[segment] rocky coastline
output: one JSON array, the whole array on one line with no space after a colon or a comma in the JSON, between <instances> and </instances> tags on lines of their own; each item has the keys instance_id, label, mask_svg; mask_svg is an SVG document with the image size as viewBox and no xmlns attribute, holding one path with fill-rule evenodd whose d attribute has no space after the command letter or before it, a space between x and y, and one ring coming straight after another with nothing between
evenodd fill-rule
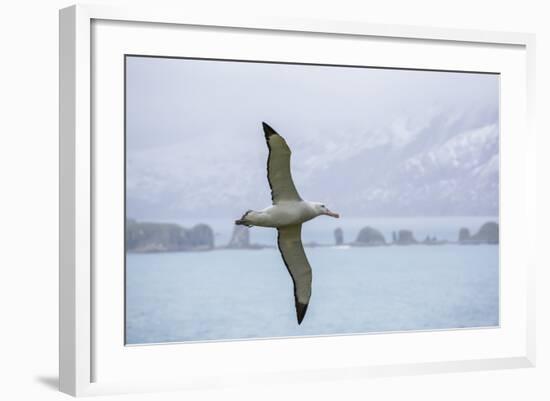
<instances>
[{"instance_id":1,"label":"rocky coastline","mask_svg":"<svg viewBox=\"0 0 550 401\"><path fill-rule=\"evenodd\" d=\"M432 245L457 244L464 245L499 244L499 227L498 223L490 221L483 224L475 234L471 235L469 229L464 227L459 229L456 241L440 240L435 236L428 235L422 240L417 240L412 230L404 229L392 232L392 237L391 241L387 241L382 233L377 229L368 226L363 228L359 233L355 241L349 243L348 245L357 247L366 246L386 246L395 245L399 246L420 245ZM341 229L334 230L335 243L338 244L341 239Z\"/></svg>"},{"instance_id":2,"label":"rocky coastline","mask_svg":"<svg viewBox=\"0 0 550 401\"><path fill-rule=\"evenodd\" d=\"M209 251L218 249L237 250L255 250L267 248L275 248L275 246L268 246L251 242L249 228L242 226L235 226L230 240L226 245L216 246L213 228L206 224L198 224L190 228L186 228L180 225L172 223L140 222L133 219L126 219L126 251L133 253L174 252L199 251ZM490 221L485 223L473 234L465 227L458 229L457 241L440 240L434 235L429 235L421 240L417 239L413 231L409 229L401 229L392 232L391 239L386 239L383 233L379 230L370 226L362 227L354 241L346 242L343 228L336 228L333 233L335 242L331 244L321 244L313 242L304 243L304 247L319 247L340 246L363 247L433 245L455 244L466 245L475 245L488 244L495 245L499 243L499 226L497 222Z\"/></svg>"}]
</instances>

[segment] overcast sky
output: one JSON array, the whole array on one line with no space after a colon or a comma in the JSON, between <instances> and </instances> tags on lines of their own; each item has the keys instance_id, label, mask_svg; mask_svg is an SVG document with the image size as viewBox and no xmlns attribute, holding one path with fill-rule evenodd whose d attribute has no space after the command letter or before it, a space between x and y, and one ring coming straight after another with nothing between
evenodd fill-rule
<instances>
[{"instance_id":1,"label":"overcast sky","mask_svg":"<svg viewBox=\"0 0 550 401\"><path fill-rule=\"evenodd\" d=\"M266 121L286 139L293 152L292 169L295 183L303 198L325 202L329 207L351 216L452 215L498 214L498 160L499 80L498 75L359 68L133 57L127 59L127 216L142 219L183 219L191 216L210 217L236 217L245 210L263 208L271 203L266 173L267 151L260 122Z\"/></svg>"}]
</instances>

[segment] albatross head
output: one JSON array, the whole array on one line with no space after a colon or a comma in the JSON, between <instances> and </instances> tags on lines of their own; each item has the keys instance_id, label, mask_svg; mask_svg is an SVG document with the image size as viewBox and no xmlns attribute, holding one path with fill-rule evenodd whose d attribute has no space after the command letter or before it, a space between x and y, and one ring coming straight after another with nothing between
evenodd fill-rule
<instances>
[{"instance_id":1,"label":"albatross head","mask_svg":"<svg viewBox=\"0 0 550 401\"><path fill-rule=\"evenodd\" d=\"M316 202L312 202L313 207L316 213L316 215L326 215L331 217L338 218L340 217L338 213L333 212L328 209L324 204Z\"/></svg>"}]
</instances>

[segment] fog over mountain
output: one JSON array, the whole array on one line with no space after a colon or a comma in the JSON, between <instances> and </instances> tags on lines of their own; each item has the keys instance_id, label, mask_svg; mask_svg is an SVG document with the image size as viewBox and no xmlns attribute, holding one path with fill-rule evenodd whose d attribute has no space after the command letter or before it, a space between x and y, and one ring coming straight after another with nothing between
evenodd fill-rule
<instances>
[{"instance_id":1,"label":"fog over mountain","mask_svg":"<svg viewBox=\"0 0 550 401\"><path fill-rule=\"evenodd\" d=\"M498 215L499 151L499 84L498 75L334 67L131 57L127 61L127 215L139 219L183 219L195 217L236 217L249 208L259 209L271 204L266 174L267 149L260 123L265 120L286 139L292 150L293 179L303 199L322 201L345 216L417 216Z\"/></svg>"}]
</instances>

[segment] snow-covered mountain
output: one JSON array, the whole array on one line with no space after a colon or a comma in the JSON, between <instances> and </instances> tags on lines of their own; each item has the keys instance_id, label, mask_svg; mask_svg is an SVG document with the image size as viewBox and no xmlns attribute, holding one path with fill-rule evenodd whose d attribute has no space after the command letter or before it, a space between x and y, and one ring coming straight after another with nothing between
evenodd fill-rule
<instances>
[{"instance_id":1,"label":"snow-covered mountain","mask_svg":"<svg viewBox=\"0 0 550 401\"><path fill-rule=\"evenodd\" d=\"M394 124L387 133L362 131L334 133L313 132L309 135L292 136L291 132L286 138L293 149L293 173L296 184L304 198L323 201L348 216L405 216L498 215L499 161L499 129L493 118L476 119L477 124L455 124L452 119L435 116L429 122L419 125L409 122ZM128 159L128 197L129 215L138 217L156 209L156 214L169 218L188 215L210 216L236 214L244 210L265 207L270 201L265 168L266 148L260 133L254 132L258 137L255 143L236 147L229 156L223 151L232 146L221 139L211 154L199 151L193 146L174 146L132 154ZM319 141L320 136L327 140Z\"/></svg>"},{"instance_id":2,"label":"snow-covered mountain","mask_svg":"<svg viewBox=\"0 0 550 401\"><path fill-rule=\"evenodd\" d=\"M498 151L498 126L491 124L465 131L440 143L436 142L424 148L415 147L415 142L409 145L413 149L404 149L401 153L405 156L401 161L395 152L388 151L388 160L378 177L368 183L364 183L359 198L364 202L361 209L365 214L378 213L396 215L408 215L412 213L422 215L498 215L499 156Z\"/></svg>"},{"instance_id":3,"label":"snow-covered mountain","mask_svg":"<svg viewBox=\"0 0 550 401\"><path fill-rule=\"evenodd\" d=\"M346 216L410 216L497 215L499 186L499 75L446 72L352 68L184 60L136 57L129 59L127 67L127 214L138 219L163 218L173 220L201 217L238 217L244 210L267 207L271 200L266 175L267 151L260 122L266 121L284 136L292 150L292 173L298 189L304 199L321 201Z\"/></svg>"}]
</instances>

